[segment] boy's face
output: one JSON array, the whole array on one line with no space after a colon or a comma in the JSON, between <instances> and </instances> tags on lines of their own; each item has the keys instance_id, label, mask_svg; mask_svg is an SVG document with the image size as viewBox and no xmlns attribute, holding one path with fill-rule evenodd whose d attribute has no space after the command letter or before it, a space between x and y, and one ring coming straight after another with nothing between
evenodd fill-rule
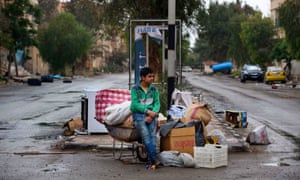
<instances>
[{"instance_id":1,"label":"boy's face","mask_svg":"<svg viewBox=\"0 0 300 180\"><path fill-rule=\"evenodd\" d=\"M144 77L142 77L142 81L144 81L144 82L149 84L154 82L154 74L148 74Z\"/></svg>"}]
</instances>

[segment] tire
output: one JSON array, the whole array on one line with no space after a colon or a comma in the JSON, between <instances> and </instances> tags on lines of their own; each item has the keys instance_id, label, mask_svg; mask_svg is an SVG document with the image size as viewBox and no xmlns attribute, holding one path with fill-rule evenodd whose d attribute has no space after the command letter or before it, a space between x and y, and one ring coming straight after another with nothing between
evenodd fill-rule
<instances>
[{"instance_id":1,"label":"tire","mask_svg":"<svg viewBox=\"0 0 300 180\"><path fill-rule=\"evenodd\" d=\"M64 78L63 81L63 83L72 83L72 80L68 78Z\"/></svg>"},{"instance_id":2,"label":"tire","mask_svg":"<svg viewBox=\"0 0 300 180\"><path fill-rule=\"evenodd\" d=\"M41 80L40 80L36 78L30 78L27 80L27 84L33 86L41 86Z\"/></svg>"},{"instance_id":3,"label":"tire","mask_svg":"<svg viewBox=\"0 0 300 180\"><path fill-rule=\"evenodd\" d=\"M44 75L42 76L41 77L41 81L44 82L53 82L53 77L48 75Z\"/></svg>"}]
</instances>

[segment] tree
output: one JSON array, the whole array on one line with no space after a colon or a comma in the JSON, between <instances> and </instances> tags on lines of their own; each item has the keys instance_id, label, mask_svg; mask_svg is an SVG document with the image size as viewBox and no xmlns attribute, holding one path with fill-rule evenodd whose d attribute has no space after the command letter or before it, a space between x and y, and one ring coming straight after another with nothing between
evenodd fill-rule
<instances>
[{"instance_id":1,"label":"tree","mask_svg":"<svg viewBox=\"0 0 300 180\"><path fill-rule=\"evenodd\" d=\"M247 16L244 14L236 14L230 18L229 27L231 34L229 42L229 46L227 55L233 59L238 67L242 66L244 64L250 60L247 49L243 44L241 40L240 33L242 31L241 24L243 22L247 19Z\"/></svg>"},{"instance_id":2,"label":"tree","mask_svg":"<svg viewBox=\"0 0 300 180\"><path fill-rule=\"evenodd\" d=\"M290 53L288 52L288 48L287 43L285 39L281 40L278 40L278 41L275 45L272 50L272 54L271 55L272 59L278 60L287 59L291 59Z\"/></svg>"},{"instance_id":3,"label":"tree","mask_svg":"<svg viewBox=\"0 0 300 180\"><path fill-rule=\"evenodd\" d=\"M109 53L109 47L103 43L105 40L112 39L110 35L109 34L104 32L105 26L103 23L103 20L104 6L100 3L96 1L84 0L77 0L75 1L70 1L70 2L66 4L65 9L66 11L71 13L75 16L77 21L87 27L92 32L93 40L91 47L87 53L93 56L100 56L104 58L105 58L104 55ZM83 59L82 63L85 63L86 58L84 59ZM101 44L98 42L102 42ZM106 68L109 69L111 68Z\"/></svg>"},{"instance_id":4,"label":"tree","mask_svg":"<svg viewBox=\"0 0 300 180\"><path fill-rule=\"evenodd\" d=\"M292 58L290 53L288 51L288 46L286 40L287 39L279 39L276 43L272 50L271 57L274 60L281 60L285 59L287 64L285 67L285 69L287 73L287 79L290 80L291 78L291 62Z\"/></svg>"},{"instance_id":5,"label":"tree","mask_svg":"<svg viewBox=\"0 0 300 180\"><path fill-rule=\"evenodd\" d=\"M126 63L127 54L124 53L119 51L115 51L117 52L113 52L113 53L107 60L107 65L105 69L105 71L110 72L123 72L125 70L124 67L124 66Z\"/></svg>"},{"instance_id":6,"label":"tree","mask_svg":"<svg viewBox=\"0 0 300 180\"><path fill-rule=\"evenodd\" d=\"M154 0L121 0L123 1L117 0L98 0L105 6L104 23L106 24L110 24L109 31L112 33L116 31L118 32L123 30L128 27L129 19L166 19L168 16L168 1ZM176 0L176 18L181 19L183 23L190 27L194 22L194 16L198 13L204 10L204 6L205 4L203 0Z\"/></svg>"},{"instance_id":7,"label":"tree","mask_svg":"<svg viewBox=\"0 0 300 180\"><path fill-rule=\"evenodd\" d=\"M44 25L44 23L47 24L50 20L52 18L58 14L58 10L57 7L59 2L58 1L48 0L38 0L38 6L41 8L42 12L41 21Z\"/></svg>"},{"instance_id":8,"label":"tree","mask_svg":"<svg viewBox=\"0 0 300 180\"><path fill-rule=\"evenodd\" d=\"M121 0L97 0L101 1L105 8L104 10L105 12L104 16L103 23L108 25L106 31L108 33L114 35L120 32L126 32L127 38L129 35L129 19L167 19L168 15L168 1L156 0ZM182 20L182 22L185 26L189 26L194 23L194 18L195 14L196 14L204 9L204 4L205 4L203 0L176 0L176 18ZM160 46L154 41L150 41L149 50L149 66L155 68L158 75L161 75L162 65L161 55L159 50ZM154 23L149 23L150 26Z\"/></svg>"},{"instance_id":9,"label":"tree","mask_svg":"<svg viewBox=\"0 0 300 180\"><path fill-rule=\"evenodd\" d=\"M39 32L39 49L42 57L45 61L49 63L54 73L62 72L67 65L72 66L78 58L82 57L86 53L90 46L92 41L91 34L84 26L78 23L73 15L69 13L62 13L57 16L50 21L48 28Z\"/></svg>"},{"instance_id":10,"label":"tree","mask_svg":"<svg viewBox=\"0 0 300 180\"><path fill-rule=\"evenodd\" d=\"M94 29L97 30L101 27L102 23L102 15L104 10L103 6L95 1L85 0L78 0L74 1L71 1L65 5L67 6L65 7L66 11L71 13L75 16L77 21L85 26L90 29Z\"/></svg>"},{"instance_id":11,"label":"tree","mask_svg":"<svg viewBox=\"0 0 300 180\"><path fill-rule=\"evenodd\" d=\"M27 0L18 0L11 3L6 4L6 6L2 9L1 13L3 13L5 17L5 21L7 24L7 28L0 28L3 30L2 33L5 37L1 39L1 45L8 49L9 51L8 59L9 63L8 70L8 75L10 75L10 66L12 62L15 62L16 70L16 76L18 76L18 72L16 60L15 55L17 50L22 50L25 52L25 47L35 46L37 45L35 37L36 33L37 35L36 24L40 23L41 12L39 8L33 5ZM28 17L29 15L33 17L31 21Z\"/></svg>"},{"instance_id":12,"label":"tree","mask_svg":"<svg viewBox=\"0 0 300 180\"><path fill-rule=\"evenodd\" d=\"M289 48L290 52L293 57L293 58L300 59L300 30L299 32L300 26L300 1L298 0L287 0L280 6L279 11L279 25L284 28L286 35L286 40L289 46Z\"/></svg>"},{"instance_id":13,"label":"tree","mask_svg":"<svg viewBox=\"0 0 300 180\"><path fill-rule=\"evenodd\" d=\"M217 3L211 3L208 12L209 15L204 34L203 35L200 31L201 36L198 37L208 36L207 37L208 43L210 47L210 57L215 60L221 62L226 60L230 36L231 32L229 31L228 24L230 17L232 13L231 9L229 9L227 4L220 5Z\"/></svg>"},{"instance_id":14,"label":"tree","mask_svg":"<svg viewBox=\"0 0 300 180\"><path fill-rule=\"evenodd\" d=\"M262 14L260 13L256 13L253 17L249 17L247 21L242 22L241 26L242 28L240 35L243 45L246 47L250 57L250 63L258 64L262 66L266 66L271 60L270 56L273 45L274 28L272 20L269 18L262 18Z\"/></svg>"},{"instance_id":15,"label":"tree","mask_svg":"<svg viewBox=\"0 0 300 180\"><path fill-rule=\"evenodd\" d=\"M199 58L198 59L202 61L208 59L212 59L221 62L226 60L230 58L236 61L238 65L242 63L247 57L247 53L246 49L242 45L239 34L241 30L241 26L240 25L248 16L252 16L255 12L252 7L247 5L241 6L241 4L238 0L236 3L225 3L221 4L211 1L207 12L203 14L199 14L196 19L198 24L198 38L195 45L194 52L198 53Z\"/></svg>"}]
</instances>

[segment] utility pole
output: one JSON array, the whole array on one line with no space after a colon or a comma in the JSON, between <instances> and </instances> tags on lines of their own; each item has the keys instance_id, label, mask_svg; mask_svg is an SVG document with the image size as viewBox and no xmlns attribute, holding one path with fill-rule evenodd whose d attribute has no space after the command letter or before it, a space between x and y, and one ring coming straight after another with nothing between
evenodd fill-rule
<instances>
[{"instance_id":1,"label":"utility pole","mask_svg":"<svg viewBox=\"0 0 300 180\"><path fill-rule=\"evenodd\" d=\"M175 23L176 15L175 17L176 4L176 0L168 0L168 108L166 109L169 109L171 105L171 97L175 87L175 83L176 69L175 65L176 59L175 39L176 35Z\"/></svg>"}]
</instances>

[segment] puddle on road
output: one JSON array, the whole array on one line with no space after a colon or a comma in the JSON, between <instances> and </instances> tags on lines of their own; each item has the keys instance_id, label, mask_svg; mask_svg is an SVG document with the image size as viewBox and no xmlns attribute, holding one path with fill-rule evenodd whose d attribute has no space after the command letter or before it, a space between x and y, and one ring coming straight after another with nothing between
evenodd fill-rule
<instances>
[{"instance_id":1,"label":"puddle on road","mask_svg":"<svg viewBox=\"0 0 300 180\"><path fill-rule=\"evenodd\" d=\"M10 130L14 128L15 126L15 124L13 124L6 122L0 122L0 130Z\"/></svg>"},{"instance_id":2,"label":"puddle on road","mask_svg":"<svg viewBox=\"0 0 300 180\"><path fill-rule=\"evenodd\" d=\"M31 138L35 139L36 140L54 140L59 139L60 135L42 135L38 136L32 136Z\"/></svg>"},{"instance_id":3,"label":"puddle on road","mask_svg":"<svg viewBox=\"0 0 300 180\"><path fill-rule=\"evenodd\" d=\"M21 120L33 120L33 119L41 117L43 114L37 114L39 115L34 115L36 116L22 118Z\"/></svg>"},{"instance_id":4,"label":"puddle on road","mask_svg":"<svg viewBox=\"0 0 300 180\"><path fill-rule=\"evenodd\" d=\"M274 161L276 162L266 163L261 163L262 166L270 166L275 167L292 166L299 166L300 164L300 156L298 155L292 156L294 155L286 157L285 157L275 160Z\"/></svg>"},{"instance_id":5,"label":"puddle on road","mask_svg":"<svg viewBox=\"0 0 300 180\"><path fill-rule=\"evenodd\" d=\"M60 110L60 109L72 107L72 105L66 105L62 106L59 106L53 110L48 112L45 112L40 114L34 115L36 116L26 117L25 117L20 120L32 120L36 118L38 118L45 115L45 114L49 114L49 113Z\"/></svg>"},{"instance_id":6,"label":"puddle on road","mask_svg":"<svg viewBox=\"0 0 300 180\"><path fill-rule=\"evenodd\" d=\"M68 171L70 170L64 166L66 165L62 164L48 164L46 168L42 169L43 172L51 172L49 173L55 172L59 172L57 171L61 172Z\"/></svg>"},{"instance_id":7,"label":"puddle on road","mask_svg":"<svg viewBox=\"0 0 300 180\"><path fill-rule=\"evenodd\" d=\"M290 164L286 163L282 163L279 162L275 163L263 163L260 165L265 166L278 167L286 166L290 166Z\"/></svg>"},{"instance_id":8,"label":"puddle on road","mask_svg":"<svg viewBox=\"0 0 300 180\"><path fill-rule=\"evenodd\" d=\"M67 94L78 93L82 93L82 91L67 91L63 92L51 92L47 94Z\"/></svg>"},{"instance_id":9,"label":"puddle on road","mask_svg":"<svg viewBox=\"0 0 300 180\"><path fill-rule=\"evenodd\" d=\"M34 101L42 98L40 97L42 96L33 95L33 96L26 98L25 101Z\"/></svg>"},{"instance_id":10,"label":"puddle on road","mask_svg":"<svg viewBox=\"0 0 300 180\"><path fill-rule=\"evenodd\" d=\"M50 126L48 127L54 126L58 126L62 127L64 124L64 122L39 122L41 123L37 123L37 125L44 126Z\"/></svg>"}]
</instances>

